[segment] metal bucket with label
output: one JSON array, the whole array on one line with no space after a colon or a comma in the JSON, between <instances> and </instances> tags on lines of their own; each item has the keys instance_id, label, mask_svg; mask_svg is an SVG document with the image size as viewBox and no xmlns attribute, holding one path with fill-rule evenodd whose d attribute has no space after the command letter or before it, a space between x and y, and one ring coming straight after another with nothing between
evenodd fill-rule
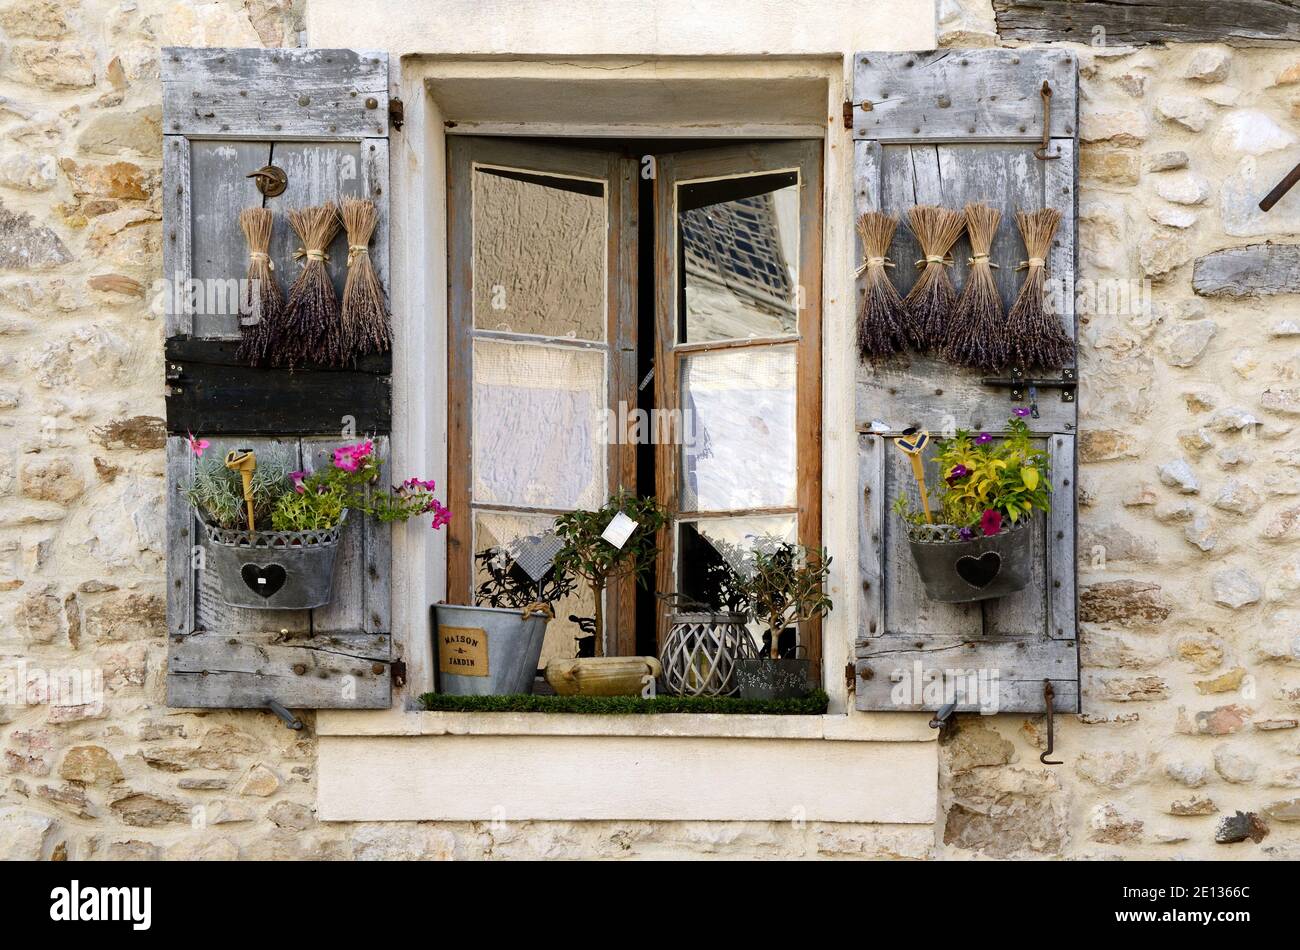
<instances>
[{"instance_id":1,"label":"metal bucket with label","mask_svg":"<svg viewBox=\"0 0 1300 950\"><path fill-rule=\"evenodd\" d=\"M545 604L534 604L522 609L436 604L434 608L434 638L438 661L438 692L451 695L499 695L530 694L536 676L547 624L553 615Z\"/></svg>"}]
</instances>

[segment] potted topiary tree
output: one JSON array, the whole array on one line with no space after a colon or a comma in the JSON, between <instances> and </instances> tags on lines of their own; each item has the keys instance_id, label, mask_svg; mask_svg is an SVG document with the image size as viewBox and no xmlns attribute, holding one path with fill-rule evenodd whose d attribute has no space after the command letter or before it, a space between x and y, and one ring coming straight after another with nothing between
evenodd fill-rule
<instances>
[{"instance_id":1,"label":"potted topiary tree","mask_svg":"<svg viewBox=\"0 0 1300 950\"><path fill-rule=\"evenodd\" d=\"M611 582L619 578L631 576L644 586L658 554L657 533L668 523L667 511L653 498L644 498L620 489L597 511L578 510L558 517L555 522L557 535L564 545L556 558L557 565L586 581L593 595L594 609L595 656L605 653L603 595Z\"/></svg>"},{"instance_id":2,"label":"potted topiary tree","mask_svg":"<svg viewBox=\"0 0 1300 950\"><path fill-rule=\"evenodd\" d=\"M793 624L822 617L832 609L832 602L824 587L831 560L823 549L811 549L786 541L763 540L756 545L748 572L740 579L753 618L765 628L765 656L737 660L736 676L740 697L750 699L783 699L804 696L812 687L810 661L796 657L797 647L791 646L782 656L780 634Z\"/></svg>"}]
</instances>

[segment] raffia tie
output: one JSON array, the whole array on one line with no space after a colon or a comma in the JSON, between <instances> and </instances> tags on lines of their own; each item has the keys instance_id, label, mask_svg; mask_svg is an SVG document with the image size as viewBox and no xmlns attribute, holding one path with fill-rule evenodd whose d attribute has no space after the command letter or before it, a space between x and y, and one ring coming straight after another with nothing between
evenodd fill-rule
<instances>
[{"instance_id":1,"label":"raffia tie","mask_svg":"<svg viewBox=\"0 0 1300 950\"><path fill-rule=\"evenodd\" d=\"M266 252L250 251L249 256L250 262L265 262L270 270L275 270L274 262Z\"/></svg>"},{"instance_id":2,"label":"raffia tie","mask_svg":"<svg viewBox=\"0 0 1300 950\"><path fill-rule=\"evenodd\" d=\"M534 602L525 606L522 611L522 619L527 620L535 616L541 616L545 617L547 621L554 619L554 613L552 607L548 604L544 602Z\"/></svg>"},{"instance_id":3,"label":"raffia tie","mask_svg":"<svg viewBox=\"0 0 1300 950\"><path fill-rule=\"evenodd\" d=\"M868 256L860 266L855 270L855 277L859 277L871 267L892 268L896 265L886 257Z\"/></svg>"},{"instance_id":4,"label":"raffia tie","mask_svg":"<svg viewBox=\"0 0 1300 950\"><path fill-rule=\"evenodd\" d=\"M356 257L363 254L368 255L368 245L349 245L347 261L347 266L352 266Z\"/></svg>"},{"instance_id":5,"label":"raffia tie","mask_svg":"<svg viewBox=\"0 0 1300 950\"><path fill-rule=\"evenodd\" d=\"M968 258L968 265L984 264L993 269L1000 269L1000 265L990 261L990 255L986 254L977 253Z\"/></svg>"},{"instance_id":6,"label":"raffia tie","mask_svg":"<svg viewBox=\"0 0 1300 950\"><path fill-rule=\"evenodd\" d=\"M951 258L938 255L927 255L924 259L915 261L914 266L919 267L923 267L933 263L945 266L952 266L953 262Z\"/></svg>"},{"instance_id":7,"label":"raffia tie","mask_svg":"<svg viewBox=\"0 0 1300 950\"><path fill-rule=\"evenodd\" d=\"M304 259L324 262L328 262L328 255L325 250L315 249L308 249L298 248L293 255L295 260Z\"/></svg>"},{"instance_id":8,"label":"raffia tie","mask_svg":"<svg viewBox=\"0 0 1300 950\"><path fill-rule=\"evenodd\" d=\"M1035 267L1041 268L1045 268L1045 259L1041 257L1032 257L1027 260L1019 263L1016 270L1022 270Z\"/></svg>"}]
</instances>

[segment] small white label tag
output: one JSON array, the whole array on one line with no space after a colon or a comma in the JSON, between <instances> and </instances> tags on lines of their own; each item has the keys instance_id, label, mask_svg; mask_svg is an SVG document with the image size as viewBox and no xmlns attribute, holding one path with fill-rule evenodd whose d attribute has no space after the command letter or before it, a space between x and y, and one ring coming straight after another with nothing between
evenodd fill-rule
<instances>
[{"instance_id":1,"label":"small white label tag","mask_svg":"<svg viewBox=\"0 0 1300 950\"><path fill-rule=\"evenodd\" d=\"M624 513L618 512L602 534L602 538L615 547L621 549L639 524Z\"/></svg>"},{"instance_id":2,"label":"small white label tag","mask_svg":"<svg viewBox=\"0 0 1300 950\"><path fill-rule=\"evenodd\" d=\"M266 578L260 577L256 580L259 585L265 585L267 582Z\"/></svg>"}]
</instances>

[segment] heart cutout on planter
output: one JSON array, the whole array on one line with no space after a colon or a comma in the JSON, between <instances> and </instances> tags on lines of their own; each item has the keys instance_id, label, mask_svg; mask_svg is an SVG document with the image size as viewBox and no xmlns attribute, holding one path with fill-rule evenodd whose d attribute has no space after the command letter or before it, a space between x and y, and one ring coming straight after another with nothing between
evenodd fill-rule
<instances>
[{"instance_id":1,"label":"heart cutout on planter","mask_svg":"<svg viewBox=\"0 0 1300 950\"><path fill-rule=\"evenodd\" d=\"M970 555L965 555L959 558L956 563L956 572L965 582L976 588L981 589L985 588L996 578L1000 571L1002 560L1000 554L992 550L977 557Z\"/></svg>"},{"instance_id":2,"label":"heart cutout on planter","mask_svg":"<svg viewBox=\"0 0 1300 950\"><path fill-rule=\"evenodd\" d=\"M287 575L285 569L277 564L264 566L248 563L243 565L241 572L242 579L251 590L264 598L269 598L281 589L286 581Z\"/></svg>"}]
</instances>

